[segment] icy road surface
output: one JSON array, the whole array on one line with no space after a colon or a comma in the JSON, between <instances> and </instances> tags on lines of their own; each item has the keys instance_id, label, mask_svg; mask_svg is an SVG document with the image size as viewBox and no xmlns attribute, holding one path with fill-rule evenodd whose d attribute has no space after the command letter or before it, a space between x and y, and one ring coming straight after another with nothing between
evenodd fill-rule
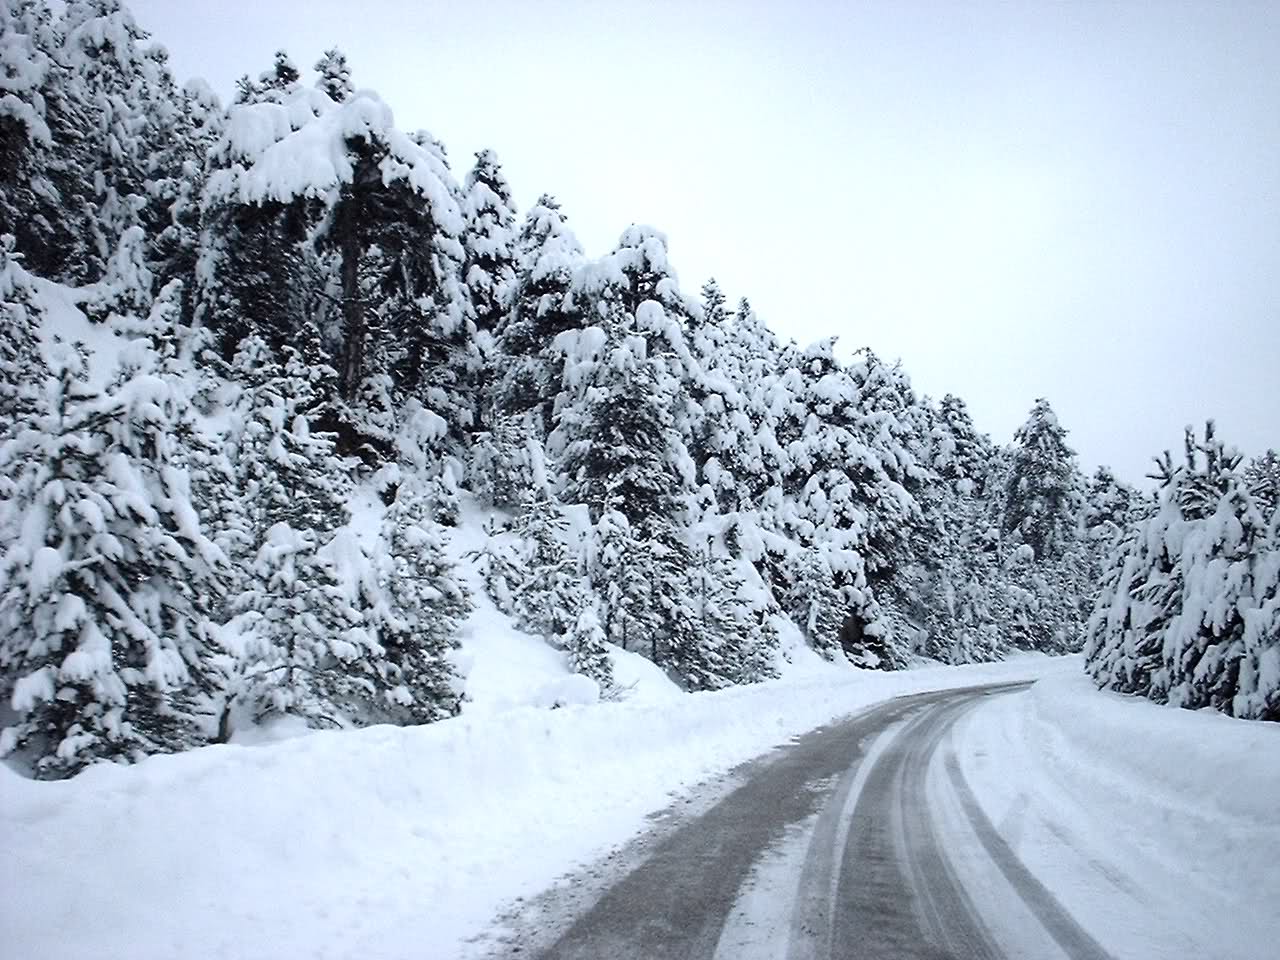
<instances>
[{"instance_id":1,"label":"icy road surface","mask_svg":"<svg viewBox=\"0 0 1280 960\"><path fill-rule=\"evenodd\" d=\"M1197 945L1142 887L1152 878L1091 855L1067 827L1051 825L1055 868L1040 873L1078 896L1109 902L1119 912L1131 901L1146 911L1146 919L1121 931L1108 947L1099 941L1098 925L1117 931L1103 908L1085 911L1096 929L1086 929L1056 892L1027 867L1018 851L1023 823L1033 819L1025 797L996 827L965 775L964 752L985 752L982 736L957 737L957 722L991 699L1025 695L1026 684L1006 684L905 696L800 737L791 746L738 769L734 787L708 808L640 842L632 868L597 869L548 893L508 920L513 932L494 955L569 960L686 958L690 960L825 960L829 958L1076 958L1185 956ZM1264 957L1272 944L1200 929L1203 939L1216 942L1226 955ZM1168 876L1165 886L1177 888L1180 877Z\"/></svg>"}]
</instances>

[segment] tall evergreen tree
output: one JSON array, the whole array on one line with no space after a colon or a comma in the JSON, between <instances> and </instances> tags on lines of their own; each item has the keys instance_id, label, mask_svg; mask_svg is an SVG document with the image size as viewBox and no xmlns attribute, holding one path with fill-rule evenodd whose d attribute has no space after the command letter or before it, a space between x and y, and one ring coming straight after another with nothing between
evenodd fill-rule
<instances>
[{"instance_id":1,"label":"tall evergreen tree","mask_svg":"<svg viewBox=\"0 0 1280 960\"><path fill-rule=\"evenodd\" d=\"M965 402L952 394L948 394L939 402L938 419L933 437L934 443L933 467L941 479L959 489L963 485L967 485L971 494L982 495L993 449L990 437L978 432L974 425Z\"/></svg>"},{"instance_id":2,"label":"tall evergreen tree","mask_svg":"<svg viewBox=\"0 0 1280 960\"><path fill-rule=\"evenodd\" d=\"M884 588L888 600L893 573L911 562L911 530L920 523L920 506L902 482L915 467L913 457L883 420L891 414L866 406L857 377L834 360L833 341L824 341L805 350L792 372L803 421L794 425L788 451L791 469L786 484L796 506L788 522L799 540L807 545L823 542L849 612L840 635L847 654L856 662L890 669L906 664L906 637L897 635L876 592L877 585Z\"/></svg>"},{"instance_id":3,"label":"tall evergreen tree","mask_svg":"<svg viewBox=\"0 0 1280 960\"><path fill-rule=\"evenodd\" d=\"M455 199L456 187L440 153L394 128L390 111L371 93L346 92L336 58L326 57L321 82L324 92L295 88L283 101L237 105L213 156L222 166L209 178L204 197L205 209L256 222L265 217L269 227L265 239L275 256L305 236L314 251L319 286L312 284L323 331L337 371L338 418L333 424L345 449L356 450L366 438L357 435L360 418L343 417L341 409L359 405L369 376L387 371L370 370L371 319L380 319L379 307L371 310L370 294L375 291L378 303L391 306L380 334L396 343L396 356L389 369L400 389L433 406L450 406L451 427L460 433L471 426L472 410L443 396L429 374L443 358L441 344L455 345L470 334L471 308L461 277L463 220ZM221 272L235 267L217 254L217 242L200 275L216 287ZM287 280L299 280L296 244ZM297 320L287 323L286 335L297 334ZM281 232L284 243L271 243L270 232ZM323 303L336 303L336 310L320 309Z\"/></svg>"},{"instance_id":4,"label":"tall evergreen tree","mask_svg":"<svg viewBox=\"0 0 1280 960\"><path fill-rule=\"evenodd\" d=\"M439 719L456 711L460 700L460 681L454 671L451 655L458 645L457 633L460 622L470 608L470 599L447 558L443 528L431 517L431 506L425 492L413 484L401 484L383 522L383 539L388 555L382 569L381 582L391 610L378 636L384 651L386 696L401 716L418 723Z\"/></svg>"},{"instance_id":5,"label":"tall evergreen tree","mask_svg":"<svg viewBox=\"0 0 1280 960\"><path fill-rule=\"evenodd\" d=\"M465 197L462 213L465 219L463 242L465 253L464 275L474 308L477 328L495 335L501 332L510 303L515 293L515 208L510 189L493 150L481 150L476 155L476 164L468 174L463 188Z\"/></svg>"},{"instance_id":6,"label":"tall evergreen tree","mask_svg":"<svg viewBox=\"0 0 1280 960\"><path fill-rule=\"evenodd\" d=\"M1066 432L1047 401L1038 398L1027 420L1016 432L1005 493L1006 498L1003 527L1007 531L1017 531L1023 541L1034 550L1037 558L1052 559L1062 555L1073 533L1076 496L1074 451L1066 444Z\"/></svg>"},{"instance_id":7,"label":"tall evergreen tree","mask_svg":"<svg viewBox=\"0 0 1280 960\"><path fill-rule=\"evenodd\" d=\"M314 404L317 377L323 382L325 371L305 365L296 352L288 349L286 364L276 362L264 340L252 336L244 341L231 367L242 391L236 408L241 425L231 444L237 486L243 497L231 525L232 556L239 573L229 612L240 618L251 641L241 658L240 675L231 678L228 697L248 703L257 716L294 712L314 722L340 723L344 705L357 695L356 680L347 678L347 665L364 653L366 644L343 643L344 633L360 624L361 615L343 589L333 558L322 552L337 529L347 521L347 476L328 435L311 431L304 411Z\"/></svg>"},{"instance_id":8,"label":"tall evergreen tree","mask_svg":"<svg viewBox=\"0 0 1280 960\"><path fill-rule=\"evenodd\" d=\"M556 200L544 194L527 213L515 243L516 280L509 321L500 338L504 364L497 399L501 410L516 415L532 413L534 425L543 433L550 433L556 400L566 388L563 379L564 356L557 345L557 337L565 331L582 328L582 314L569 306L567 299L573 277L583 259L582 250L569 228Z\"/></svg>"},{"instance_id":9,"label":"tall evergreen tree","mask_svg":"<svg viewBox=\"0 0 1280 960\"><path fill-rule=\"evenodd\" d=\"M38 340L43 320L43 308L37 296L29 274L23 269L13 235L2 235L0 239L0 440L5 437L35 411L48 373Z\"/></svg>"},{"instance_id":10,"label":"tall evergreen tree","mask_svg":"<svg viewBox=\"0 0 1280 960\"><path fill-rule=\"evenodd\" d=\"M6 105L0 119L0 225L0 233L13 233L31 268L43 276L79 285L100 281L126 230L140 226L151 236L168 221L170 200L157 185L177 171L166 163L184 132L171 122L175 89L162 47L144 46L146 36L119 0L76 0L56 8L44 2L6 1L0 14L6 66L0 87Z\"/></svg>"},{"instance_id":11,"label":"tall evergreen tree","mask_svg":"<svg viewBox=\"0 0 1280 960\"><path fill-rule=\"evenodd\" d=\"M98 760L135 760L149 752L181 750L202 740L194 699L213 684L208 634L209 605L223 591L223 556L204 534L192 505L187 474L175 466L172 430L180 400L163 379L143 370L123 378L105 395L83 383L80 358L64 355L55 370L51 393L3 448L4 473L15 476L15 509L5 513L5 522L21 524L0 538L6 547L2 565L0 676L16 717L3 734L3 753L24 749L41 777L65 777Z\"/></svg>"},{"instance_id":12,"label":"tall evergreen tree","mask_svg":"<svg viewBox=\"0 0 1280 960\"><path fill-rule=\"evenodd\" d=\"M1100 685L1188 708L1210 707L1242 717L1277 720L1276 704L1280 696L1280 636L1275 629L1276 589L1275 523L1267 523L1240 469L1241 457L1225 448L1209 424L1201 443L1187 430L1185 464L1175 467L1167 453L1161 462L1160 506L1129 531L1110 556L1101 590L1088 625L1086 667Z\"/></svg>"},{"instance_id":13,"label":"tall evergreen tree","mask_svg":"<svg viewBox=\"0 0 1280 960\"><path fill-rule=\"evenodd\" d=\"M476 153L476 164L466 177L462 209L465 225L462 241L465 253L463 276L475 314L477 356L473 384L478 398L477 420L484 422L488 409L496 400L497 339L506 323L516 285L514 252L515 234L515 211L509 188L495 154L490 149Z\"/></svg>"},{"instance_id":14,"label":"tall evergreen tree","mask_svg":"<svg viewBox=\"0 0 1280 960\"><path fill-rule=\"evenodd\" d=\"M800 628L811 646L828 659L833 659L840 655L840 631L846 617L846 602L841 596L829 563L820 548L812 546L795 552L789 574L790 583L786 594L785 605L793 620Z\"/></svg>"}]
</instances>

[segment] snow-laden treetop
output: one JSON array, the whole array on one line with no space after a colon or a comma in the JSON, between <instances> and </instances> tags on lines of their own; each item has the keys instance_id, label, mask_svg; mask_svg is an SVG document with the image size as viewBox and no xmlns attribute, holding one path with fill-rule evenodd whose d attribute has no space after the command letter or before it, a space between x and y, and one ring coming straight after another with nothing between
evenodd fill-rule
<instances>
[{"instance_id":1,"label":"snow-laden treetop","mask_svg":"<svg viewBox=\"0 0 1280 960\"><path fill-rule=\"evenodd\" d=\"M267 101L234 105L229 109L225 133L213 153L227 166L211 175L208 188L211 199L233 199L246 204L287 203L299 198L326 199L368 172L361 167L358 143L365 142L384 187L402 181L427 200L438 223L454 234L462 229L462 216L447 184L451 179L441 156L395 127L392 110L373 91L359 90L344 102L336 102L323 91L297 85Z\"/></svg>"}]
</instances>

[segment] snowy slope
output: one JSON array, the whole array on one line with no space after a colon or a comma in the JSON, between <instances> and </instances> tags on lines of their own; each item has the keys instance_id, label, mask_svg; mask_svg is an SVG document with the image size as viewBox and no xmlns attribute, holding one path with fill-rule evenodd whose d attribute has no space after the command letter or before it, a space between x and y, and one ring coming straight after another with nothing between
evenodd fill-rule
<instances>
[{"instance_id":1,"label":"snowy slope","mask_svg":"<svg viewBox=\"0 0 1280 960\"><path fill-rule=\"evenodd\" d=\"M119 336L110 324L90 322L79 305L88 293L32 276L32 281L39 296L39 304L44 320L40 330L46 352L56 336L67 343L82 343L88 352L88 381L95 388L104 388L119 364L121 354L128 342L126 338Z\"/></svg>"},{"instance_id":2,"label":"snowy slope","mask_svg":"<svg viewBox=\"0 0 1280 960\"><path fill-rule=\"evenodd\" d=\"M456 718L424 727L325 732L265 746L218 745L178 755L152 757L134 767L99 766L68 782L32 782L0 769L0 831L8 841L0 867L0 918L8 956L106 959L282 957L453 958L509 899L543 889L565 871L632 837L675 793L837 716L902 693L1080 669L1078 661L1029 658L1003 664L881 673L815 671L810 676L704 694L547 710L528 707Z\"/></svg>"},{"instance_id":3,"label":"snowy slope","mask_svg":"<svg viewBox=\"0 0 1280 960\"><path fill-rule=\"evenodd\" d=\"M1230 719L1209 711L1183 711L1097 690L1084 676L1063 676L1037 684L1029 692L991 699L962 720L956 732L957 752L964 772L992 821L1021 858L1093 935L1117 957L1205 957L1259 960L1258 945L1280 942L1280 725Z\"/></svg>"}]
</instances>

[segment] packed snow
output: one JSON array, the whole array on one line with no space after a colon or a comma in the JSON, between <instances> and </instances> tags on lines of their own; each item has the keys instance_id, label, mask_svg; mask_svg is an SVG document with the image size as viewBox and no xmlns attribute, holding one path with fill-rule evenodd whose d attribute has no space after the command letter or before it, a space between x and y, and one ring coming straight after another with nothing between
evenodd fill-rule
<instances>
[{"instance_id":1,"label":"packed snow","mask_svg":"<svg viewBox=\"0 0 1280 960\"><path fill-rule=\"evenodd\" d=\"M1280 726L1226 718L1209 711L1179 711L1094 688L1086 676L1068 674L1042 680L1027 692L987 700L959 722L954 741L963 772L989 817L1025 864L1060 900L1073 917L1116 957L1213 957L1219 960L1261 960L1263 947L1280 941Z\"/></svg>"}]
</instances>

